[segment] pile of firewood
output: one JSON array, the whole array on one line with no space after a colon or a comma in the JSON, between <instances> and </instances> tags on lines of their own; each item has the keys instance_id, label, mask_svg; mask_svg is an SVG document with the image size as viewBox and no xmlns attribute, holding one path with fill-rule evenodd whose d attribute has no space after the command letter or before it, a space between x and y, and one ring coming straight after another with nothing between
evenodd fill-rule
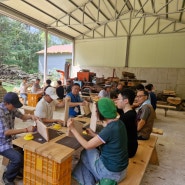
<instances>
[{"instance_id":1,"label":"pile of firewood","mask_svg":"<svg viewBox=\"0 0 185 185\"><path fill-rule=\"evenodd\" d=\"M29 74L19 69L20 68L16 65L10 65L0 64L0 80L4 82L6 82L11 84L15 84L16 83L15 80L20 80L24 77L27 77L28 81L31 81L32 79L36 79L38 75L39 74Z\"/></svg>"}]
</instances>

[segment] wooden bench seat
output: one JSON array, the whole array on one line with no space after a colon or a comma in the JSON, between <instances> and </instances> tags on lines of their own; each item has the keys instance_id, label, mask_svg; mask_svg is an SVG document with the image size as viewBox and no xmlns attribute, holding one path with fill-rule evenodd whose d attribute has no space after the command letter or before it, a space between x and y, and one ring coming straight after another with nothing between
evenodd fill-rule
<instances>
[{"instance_id":1,"label":"wooden bench seat","mask_svg":"<svg viewBox=\"0 0 185 185\"><path fill-rule=\"evenodd\" d=\"M165 118L167 115L167 111L170 109L176 110L176 106L166 105L161 104L157 104L157 108L164 108L165 112Z\"/></svg>"},{"instance_id":2,"label":"wooden bench seat","mask_svg":"<svg viewBox=\"0 0 185 185\"><path fill-rule=\"evenodd\" d=\"M35 107L27 106L23 105L21 108L23 109L25 114L29 114L34 115Z\"/></svg>"},{"instance_id":3,"label":"wooden bench seat","mask_svg":"<svg viewBox=\"0 0 185 185\"><path fill-rule=\"evenodd\" d=\"M139 144L138 149L136 154L133 158L129 159L129 164L127 173L127 177L122 181L118 184L121 185L139 185L141 182L147 167L149 163L157 165L159 165L156 149L156 144L158 137L153 135L152 134L149 140L147 140L143 141L139 140Z\"/></svg>"}]
</instances>

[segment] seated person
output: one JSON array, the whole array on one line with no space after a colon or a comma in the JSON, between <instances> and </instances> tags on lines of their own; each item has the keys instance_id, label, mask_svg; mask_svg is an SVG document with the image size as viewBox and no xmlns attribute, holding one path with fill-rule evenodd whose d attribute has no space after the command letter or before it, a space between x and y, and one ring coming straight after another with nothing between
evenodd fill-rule
<instances>
[{"instance_id":1,"label":"seated person","mask_svg":"<svg viewBox=\"0 0 185 185\"><path fill-rule=\"evenodd\" d=\"M64 102L58 102L57 99L58 97L56 93L56 89L53 87L48 87L45 92L44 95L41 100L37 103L35 112L35 116L39 117L43 123L47 124L50 123L57 123L61 124L64 122L60 119L53 119L53 110L55 109L55 105L57 107L64 107Z\"/></svg>"},{"instance_id":2,"label":"seated person","mask_svg":"<svg viewBox=\"0 0 185 185\"><path fill-rule=\"evenodd\" d=\"M110 94L112 86L110 85L105 85L103 89L99 92L98 97L101 98L105 97L110 98Z\"/></svg>"},{"instance_id":3,"label":"seated person","mask_svg":"<svg viewBox=\"0 0 185 185\"><path fill-rule=\"evenodd\" d=\"M31 90L32 93L36 93L40 94L43 93L43 90L40 86L40 80L38 77L33 84Z\"/></svg>"},{"instance_id":4,"label":"seated person","mask_svg":"<svg viewBox=\"0 0 185 185\"><path fill-rule=\"evenodd\" d=\"M118 97L118 94L122 92L123 88L123 84L120 82L119 82L115 90L111 91L110 97L112 98L110 99L114 99Z\"/></svg>"},{"instance_id":5,"label":"seated person","mask_svg":"<svg viewBox=\"0 0 185 185\"><path fill-rule=\"evenodd\" d=\"M22 107L22 103L19 100L19 98L16 93L12 92L8 92L4 97L4 99L2 103L0 103L0 155L4 156L10 160L9 164L7 166L6 170L3 174L3 175L2 179L5 185L15 185L14 180L19 173L23 165L23 155L18 151L13 148L12 140L14 139L16 134L27 133L27 132L31 132L35 131L33 126L25 127L17 129L14 128L15 122L15 117L16 117L25 121L29 119L36 120L36 116L26 114L22 114L18 109L18 108Z\"/></svg>"},{"instance_id":6,"label":"seated person","mask_svg":"<svg viewBox=\"0 0 185 185\"><path fill-rule=\"evenodd\" d=\"M64 89L62 85L62 83L59 79L57 82L56 93L59 98L59 99L63 99L64 97Z\"/></svg>"},{"instance_id":7,"label":"seated person","mask_svg":"<svg viewBox=\"0 0 185 185\"><path fill-rule=\"evenodd\" d=\"M85 131L93 137L93 138L88 141L84 139L76 129L73 122L73 119L70 118L67 123L68 128L73 134L78 141L83 147L85 149L81 153L80 160L73 170L72 175L74 179L78 181L79 184L88 185L94 185L102 179L107 178L117 182L119 182L125 178L127 170L128 163L127 140L127 135L125 126L122 121L116 118L117 114L116 107L114 103L111 99L107 98L101 98L97 103L97 116L103 123L104 128L97 134L92 131L90 128Z\"/></svg>"},{"instance_id":8,"label":"seated person","mask_svg":"<svg viewBox=\"0 0 185 185\"><path fill-rule=\"evenodd\" d=\"M20 95L22 99L23 97L24 103L24 105L27 105L27 89L30 85L27 83L27 79L25 76L22 80L22 83L20 85Z\"/></svg>"},{"instance_id":9,"label":"seated person","mask_svg":"<svg viewBox=\"0 0 185 185\"><path fill-rule=\"evenodd\" d=\"M83 101L80 96L79 93L80 89L80 85L78 83L74 83L72 86L72 88L71 92L66 95L67 98L70 98L69 109L69 117L75 117L81 114L80 107L80 106L84 106L88 104L88 102L87 101Z\"/></svg>"},{"instance_id":10,"label":"seated person","mask_svg":"<svg viewBox=\"0 0 185 185\"><path fill-rule=\"evenodd\" d=\"M136 93L137 95L137 92L141 90L145 90L144 85L143 84L139 84L135 87ZM140 105L137 101L136 98L132 106L134 109L135 107L136 112L137 112ZM147 102L149 104L151 104L151 102L149 98L149 96ZM145 101L145 103L146 103L146 102Z\"/></svg>"},{"instance_id":11,"label":"seated person","mask_svg":"<svg viewBox=\"0 0 185 185\"><path fill-rule=\"evenodd\" d=\"M133 110L131 105L133 104L135 97L135 93L133 90L126 88L128 89L124 89L120 94L119 92L118 98L116 101L116 107L117 105L118 109L122 109L123 111L124 112L120 113L120 117L119 119L125 124L127 132L128 140L128 150L129 158L133 157L134 156L136 152L138 147L137 134L136 116L137 115L135 111L136 110Z\"/></svg>"},{"instance_id":12,"label":"seated person","mask_svg":"<svg viewBox=\"0 0 185 185\"><path fill-rule=\"evenodd\" d=\"M151 104L148 103L148 97L149 95L147 91L143 90L138 90L137 93L136 99L138 104L139 104L137 115L137 123L138 139L141 140L148 140L152 131L154 121L155 117L155 112Z\"/></svg>"},{"instance_id":13,"label":"seated person","mask_svg":"<svg viewBox=\"0 0 185 185\"><path fill-rule=\"evenodd\" d=\"M154 110L156 110L157 98L154 92L153 93L154 86L153 88L153 84L149 84L145 86L145 90L148 91L149 95L149 97L151 104L152 105Z\"/></svg>"},{"instance_id":14,"label":"seated person","mask_svg":"<svg viewBox=\"0 0 185 185\"><path fill-rule=\"evenodd\" d=\"M65 87L66 94L70 93L72 88L72 84L70 79L69 78L66 82L66 89Z\"/></svg>"},{"instance_id":15,"label":"seated person","mask_svg":"<svg viewBox=\"0 0 185 185\"><path fill-rule=\"evenodd\" d=\"M46 83L44 87L44 93L48 87L51 87L51 82L52 82L49 78L48 80L47 78Z\"/></svg>"}]
</instances>

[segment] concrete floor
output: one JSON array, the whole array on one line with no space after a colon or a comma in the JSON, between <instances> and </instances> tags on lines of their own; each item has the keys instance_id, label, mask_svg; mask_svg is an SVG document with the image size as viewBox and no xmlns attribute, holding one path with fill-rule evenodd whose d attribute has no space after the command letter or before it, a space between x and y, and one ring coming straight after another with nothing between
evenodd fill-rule
<instances>
[{"instance_id":1,"label":"concrete floor","mask_svg":"<svg viewBox=\"0 0 185 185\"><path fill-rule=\"evenodd\" d=\"M158 135L157 150L160 165L158 166L153 165L149 165L147 169L142 182L141 185L184 185L185 183L185 148L184 150L185 145L184 140L185 142L185 112L179 112L171 110L167 111L167 117L164 116L164 109L156 109L157 116L157 120L156 118L154 126L158 128L163 129L164 135ZM0 157L0 176L1 176L4 168L1 164L2 157ZM23 184L21 180L16 181L16 185L21 185ZM24 123L24 124L28 125L33 122L29 121ZM57 117L64 115L57 112ZM17 127L21 127L21 124L17 124ZM0 182L0 185L4 184Z\"/></svg>"}]
</instances>

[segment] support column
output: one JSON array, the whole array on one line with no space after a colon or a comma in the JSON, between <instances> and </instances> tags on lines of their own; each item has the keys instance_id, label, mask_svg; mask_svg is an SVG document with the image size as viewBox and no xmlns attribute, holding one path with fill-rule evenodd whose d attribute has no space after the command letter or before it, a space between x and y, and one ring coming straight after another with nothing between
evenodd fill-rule
<instances>
[{"instance_id":1,"label":"support column","mask_svg":"<svg viewBox=\"0 0 185 185\"><path fill-rule=\"evenodd\" d=\"M130 40L131 36L129 34L127 37L127 41L126 52L125 65L125 67L128 67L129 59L130 45Z\"/></svg>"},{"instance_id":2,"label":"support column","mask_svg":"<svg viewBox=\"0 0 185 185\"><path fill-rule=\"evenodd\" d=\"M45 34L45 42L44 55L44 75L43 80L45 84L45 80L46 82L48 72L47 71L47 54L48 40L48 32L46 29Z\"/></svg>"}]
</instances>

